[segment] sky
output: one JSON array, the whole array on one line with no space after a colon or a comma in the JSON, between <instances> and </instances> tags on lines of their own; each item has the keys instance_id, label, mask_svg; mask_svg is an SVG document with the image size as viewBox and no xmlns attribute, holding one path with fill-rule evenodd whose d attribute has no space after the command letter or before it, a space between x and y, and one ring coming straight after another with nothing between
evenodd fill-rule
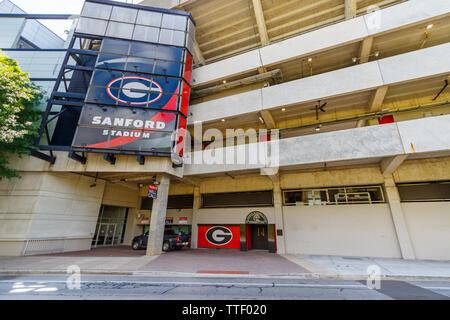
<instances>
[{"instance_id":1,"label":"sky","mask_svg":"<svg viewBox=\"0 0 450 320\"><path fill-rule=\"evenodd\" d=\"M29 14L80 14L84 1L84 0L9 0ZM65 40L66 37L65 30L69 30L72 22L71 21L55 20L38 20ZM138 3L142 0L116 0L116 1L132 3Z\"/></svg>"}]
</instances>

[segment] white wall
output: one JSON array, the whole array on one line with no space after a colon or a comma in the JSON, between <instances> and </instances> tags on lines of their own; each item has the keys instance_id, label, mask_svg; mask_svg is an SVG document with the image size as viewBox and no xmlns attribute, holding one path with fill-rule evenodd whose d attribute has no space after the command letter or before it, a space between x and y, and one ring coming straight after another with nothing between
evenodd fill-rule
<instances>
[{"instance_id":1,"label":"white wall","mask_svg":"<svg viewBox=\"0 0 450 320\"><path fill-rule=\"evenodd\" d=\"M245 220L249 213L253 211L259 211L263 213L267 218L269 224L275 224L275 215L273 207L259 207L245 208L239 207L241 208L216 208L208 209L206 208L197 210L197 224L245 224Z\"/></svg>"},{"instance_id":2,"label":"white wall","mask_svg":"<svg viewBox=\"0 0 450 320\"><path fill-rule=\"evenodd\" d=\"M413 203L401 203L410 235L417 259L446 260L450 260L450 202L415 202Z\"/></svg>"},{"instance_id":3,"label":"white wall","mask_svg":"<svg viewBox=\"0 0 450 320\"><path fill-rule=\"evenodd\" d=\"M302 206L283 206L285 221L286 253L299 254L334 255L351 256L374 257L401 258L400 251L388 204L377 204L373 205Z\"/></svg>"},{"instance_id":4,"label":"white wall","mask_svg":"<svg viewBox=\"0 0 450 320\"><path fill-rule=\"evenodd\" d=\"M27 247L27 254L59 251L88 250L95 230L104 189L104 181L97 181L97 186L89 187L95 179L69 173L48 173L20 172L22 179L0 179L0 255L22 255L22 249L27 240L33 240L33 244Z\"/></svg>"},{"instance_id":5,"label":"white wall","mask_svg":"<svg viewBox=\"0 0 450 320\"><path fill-rule=\"evenodd\" d=\"M192 223L192 216L193 210L191 209L168 209L166 213L166 217L172 217L173 219L173 224L179 224L179 218L182 217L187 217L187 225L191 225Z\"/></svg>"}]
</instances>

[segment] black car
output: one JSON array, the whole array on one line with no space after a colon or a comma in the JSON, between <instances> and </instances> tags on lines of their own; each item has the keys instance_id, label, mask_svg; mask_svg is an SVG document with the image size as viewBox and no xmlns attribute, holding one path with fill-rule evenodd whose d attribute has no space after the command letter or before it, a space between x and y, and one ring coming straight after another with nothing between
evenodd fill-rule
<instances>
[{"instance_id":1,"label":"black car","mask_svg":"<svg viewBox=\"0 0 450 320\"><path fill-rule=\"evenodd\" d=\"M188 247L190 244L190 236L183 233L176 233L171 229L165 229L164 236L162 248L163 251L167 252L174 249L180 249L184 247ZM134 237L132 241L132 247L134 250L145 249L147 248L147 245L149 233L148 231L143 234L139 236Z\"/></svg>"}]
</instances>

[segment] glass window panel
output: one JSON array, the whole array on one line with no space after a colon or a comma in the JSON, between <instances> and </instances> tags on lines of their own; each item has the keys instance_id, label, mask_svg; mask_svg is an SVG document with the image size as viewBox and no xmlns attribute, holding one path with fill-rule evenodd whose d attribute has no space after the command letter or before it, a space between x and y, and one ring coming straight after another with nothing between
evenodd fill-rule
<instances>
[{"instance_id":1,"label":"glass window panel","mask_svg":"<svg viewBox=\"0 0 450 320\"><path fill-rule=\"evenodd\" d=\"M174 47L170 47L163 45L158 45L155 47L155 51L154 58L163 60L182 61L183 61L183 49L181 48Z\"/></svg>"},{"instance_id":2,"label":"glass window panel","mask_svg":"<svg viewBox=\"0 0 450 320\"><path fill-rule=\"evenodd\" d=\"M162 24L162 28L172 29L185 31L186 29L187 17L185 16L170 14L165 14L163 15Z\"/></svg>"},{"instance_id":3,"label":"glass window panel","mask_svg":"<svg viewBox=\"0 0 450 320\"><path fill-rule=\"evenodd\" d=\"M196 29L194 24L191 19L188 19L188 32L191 38L195 39L195 33Z\"/></svg>"},{"instance_id":4,"label":"glass window panel","mask_svg":"<svg viewBox=\"0 0 450 320\"><path fill-rule=\"evenodd\" d=\"M96 35L102 35L102 37L105 33L106 28L107 24L107 21L89 18L81 17L78 22L78 26L77 27L76 32L89 34Z\"/></svg>"},{"instance_id":5,"label":"glass window panel","mask_svg":"<svg viewBox=\"0 0 450 320\"><path fill-rule=\"evenodd\" d=\"M161 27L162 13L149 11L139 10L137 17L136 24L146 25L148 26Z\"/></svg>"},{"instance_id":6,"label":"glass window panel","mask_svg":"<svg viewBox=\"0 0 450 320\"><path fill-rule=\"evenodd\" d=\"M93 75L91 85L100 86L105 86L109 84L112 81L123 76L123 73L119 72L109 71L100 70L96 70ZM118 81L114 84L116 87L120 87L120 81Z\"/></svg>"},{"instance_id":7,"label":"glass window panel","mask_svg":"<svg viewBox=\"0 0 450 320\"><path fill-rule=\"evenodd\" d=\"M153 44L149 44L138 42L133 42L131 46L130 53L131 56L135 56L149 58L153 57L155 53L157 45Z\"/></svg>"},{"instance_id":8,"label":"glass window panel","mask_svg":"<svg viewBox=\"0 0 450 320\"><path fill-rule=\"evenodd\" d=\"M105 19L109 19L109 18L111 14L112 6L88 2L85 2L81 15L82 16L96 18Z\"/></svg>"},{"instance_id":9,"label":"glass window panel","mask_svg":"<svg viewBox=\"0 0 450 320\"><path fill-rule=\"evenodd\" d=\"M186 34L185 32L177 31L175 31L173 35L172 41L171 43L172 45L181 46L185 46L185 42Z\"/></svg>"},{"instance_id":10,"label":"glass window panel","mask_svg":"<svg viewBox=\"0 0 450 320\"><path fill-rule=\"evenodd\" d=\"M163 44L174 45L180 46L184 46L185 37L185 33L180 31L176 31L172 30L162 29L160 35L159 42Z\"/></svg>"},{"instance_id":11,"label":"glass window panel","mask_svg":"<svg viewBox=\"0 0 450 320\"><path fill-rule=\"evenodd\" d=\"M130 23L135 23L137 14L137 10L135 9L120 7L114 7L112 11L111 18L111 20L115 20L116 21Z\"/></svg>"},{"instance_id":12,"label":"glass window panel","mask_svg":"<svg viewBox=\"0 0 450 320\"><path fill-rule=\"evenodd\" d=\"M101 50L103 52L114 53L128 55L129 50L130 42L125 40L111 39L104 39L103 42Z\"/></svg>"},{"instance_id":13,"label":"glass window panel","mask_svg":"<svg viewBox=\"0 0 450 320\"><path fill-rule=\"evenodd\" d=\"M295 204L299 203L303 204L303 192L301 191L295 191L291 192L286 192L284 193L285 199L285 204Z\"/></svg>"},{"instance_id":14,"label":"glass window panel","mask_svg":"<svg viewBox=\"0 0 450 320\"><path fill-rule=\"evenodd\" d=\"M150 73L148 74L154 73L155 60L151 59L137 58L133 57L129 57L126 69L128 71L140 73Z\"/></svg>"},{"instance_id":15,"label":"glass window panel","mask_svg":"<svg viewBox=\"0 0 450 320\"><path fill-rule=\"evenodd\" d=\"M122 38L131 39L133 33L134 25L125 23L113 22L109 22L106 34L108 36Z\"/></svg>"},{"instance_id":16,"label":"glass window panel","mask_svg":"<svg viewBox=\"0 0 450 320\"><path fill-rule=\"evenodd\" d=\"M126 56L112 54L102 53L98 56L98 58L96 66L98 68L115 69L119 69L123 70L124 67L126 62Z\"/></svg>"},{"instance_id":17,"label":"glass window panel","mask_svg":"<svg viewBox=\"0 0 450 320\"><path fill-rule=\"evenodd\" d=\"M188 35L186 35L186 46L190 53L193 54L194 52L194 42L193 38L192 38Z\"/></svg>"},{"instance_id":18,"label":"glass window panel","mask_svg":"<svg viewBox=\"0 0 450 320\"><path fill-rule=\"evenodd\" d=\"M161 60L157 60L156 63L155 73L159 74L164 75L179 77L181 76L181 70L182 64L179 62Z\"/></svg>"},{"instance_id":19,"label":"glass window panel","mask_svg":"<svg viewBox=\"0 0 450 320\"><path fill-rule=\"evenodd\" d=\"M88 91L87 97L86 98L86 102L97 103L117 104L115 103L117 102L108 95L106 87L97 87L91 86Z\"/></svg>"},{"instance_id":20,"label":"glass window panel","mask_svg":"<svg viewBox=\"0 0 450 320\"><path fill-rule=\"evenodd\" d=\"M159 34L160 29L154 27L150 27L137 25L136 24L133 36L133 40L136 40L150 42L158 42Z\"/></svg>"}]
</instances>

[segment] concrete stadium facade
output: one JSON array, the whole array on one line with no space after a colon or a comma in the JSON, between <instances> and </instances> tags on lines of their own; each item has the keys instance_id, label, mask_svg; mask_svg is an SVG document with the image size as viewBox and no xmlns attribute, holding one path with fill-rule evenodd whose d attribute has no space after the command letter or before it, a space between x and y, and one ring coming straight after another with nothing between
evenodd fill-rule
<instances>
[{"instance_id":1,"label":"concrete stadium facade","mask_svg":"<svg viewBox=\"0 0 450 320\"><path fill-rule=\"evenodd\" d=\"M143 165L130 155L118 155L114 165L104 160L102 154L88 153L85 165L69 158L65 151L57 151L55 164L32 157L10 157L10 164L19 171L21 179L0 180L0 255L30 255L39 253L84 250L100 245L130 245L133 237L147 230L152 234L170 224L172 228L191 233L192 248L202 247L203 230L216 226L236 227L240 250L264 249L270 252L415 259L450 260L450 90L444 86L450 79L450 4L444 0L376 1L370 6L363 1L313 1L301 2L253 0L219 1L168 1L146 0L139 4L191 12L197 23L191 102L188 129L193 138L191 153L186 153L184 167L174 167L168 158L148 157ZM67 44L61 41L26 49L18 48L20 38L32 42L23 31L30 18L0 16L2 52L16 60L33 81L51 92L55 76L61 66ZM150 237L147 254L161 254L161 239ZM148 184L158 182L158 198L148 203ZM0 3L2 13L21 13L7 0ZM227 140L218 137L228 129L244 129ZM249 155L260 149L264 161L250 162ZM256 213L264 218L254 228L248 219ZM113 233L112 239L99 238L99 230ZM50 30L35 28L35 34L47 33L52 37ZM238 154L246 155L244 162L235 161ZM226 161L230 153L234 161Z\"/></svg>"}]
</instances>

